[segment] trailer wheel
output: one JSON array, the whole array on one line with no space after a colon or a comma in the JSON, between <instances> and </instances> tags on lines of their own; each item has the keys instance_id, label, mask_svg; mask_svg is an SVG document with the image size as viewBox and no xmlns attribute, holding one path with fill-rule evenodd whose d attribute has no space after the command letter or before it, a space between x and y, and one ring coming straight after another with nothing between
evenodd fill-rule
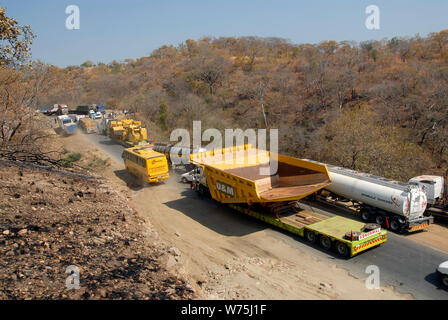
<instances>
[{"instance_id":1,"label":"trailer wheel","mask_svg":"<svg viewBox=\"0 0 448 320\"><path fill-rule=\"evenodd\" d=\"M309 230L305 230L305 237L307 241L311 243L315 243L316 242L316 238L317 238L315 233Z\"/></svg>"},{"instance_id":2,"label":"trailer wheel","mask_svg":"<svg viewBox=\"0 0 448 320\"><path fill-rule=\"evenodd\" d=\"M376 215L375 219L375 223L381 226L384 224L384 216L381 214L377 214L379 215Z\"/></svg>"},{"instance_id":3,"label":"trailer wheel","mask_svg":"<svg viewBox=\"0 0 448 320\"><path fill-rule=\"evenodd\" d=\"M330 250L331 248L331 241L329 237L325 236L321 236L320 239L320 243L323 248L327 250Z\"/></svg>"},{"instance_id":4,"label":"trailer wheel","mask_svg":"<svg viewBox=\"0 0 448 320\"><path fill-rule=\"evenodd\" d=\"M349 250L346 244L342 242L338 241L337 243L336 241L336 249L339 255L344 256L344 257L348 256Z\"/></svg>"},{"instance_id":5,"label":"trailer wheel","mask_svg":"<svg viewBox=\"0 0 448 320\"><path fill-rule=\"evenodd\" d=\"M369 212L365 210L364 210L362 211L361 212L361 219L365 222L369 222L370 220L370 212Z\"/></svg>"},{"instance_id":6,"label":"trailer wheel","mask_svg":"<svg viewBox=\"0 0 448 320\"><path fill-rule=\"evenodd\" d=\"M401 225L397 219L393 219L391 220L389 225L391 230L395 232L399 232L401 228Z\"/></svg>"}]
</instances>

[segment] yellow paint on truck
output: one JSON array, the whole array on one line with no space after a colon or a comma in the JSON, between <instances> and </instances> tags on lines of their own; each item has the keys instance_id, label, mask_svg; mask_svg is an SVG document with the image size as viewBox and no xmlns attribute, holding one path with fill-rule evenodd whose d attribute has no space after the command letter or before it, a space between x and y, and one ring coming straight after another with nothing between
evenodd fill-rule
<instances>
[{"instance_id":1,"label":"yellow paint on truck","mask_svg":"<svg viewBox=\"0 0 448 320\"><path fill-rule=\"evenodd\" d=\"M169 178L168 165L165 155L152 150L152 145L145 145L141 146L137 146L125 149L123 155L124 160L127 171L146 182L150 183L159 182Z\"/></svg>"}]
</instances>

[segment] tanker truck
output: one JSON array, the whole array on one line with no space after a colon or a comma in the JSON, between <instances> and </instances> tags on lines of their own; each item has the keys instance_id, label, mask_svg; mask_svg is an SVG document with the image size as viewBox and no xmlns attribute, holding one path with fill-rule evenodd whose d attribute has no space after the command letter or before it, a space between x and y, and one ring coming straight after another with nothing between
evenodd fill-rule
<instances>
[{"instance_id":1,"label":"tanker truck","mask_svg":"<svg viewBox=\"0 0 448 320\"><path fill-rule=\"evenodd\" d=\"M190 155L191 162L197 166L195 176L190 186L202 196L209 196L218 202L227 205L236 211L245 214L302 237L310 243L318 243L326 250L335 250L340 256L351 257L371 248L375 247L387 241L387 232L378 225L373 223L367 224L338 216L330 217L320 213L300 208L298 200L331 184L329 173L325 165L315 163L272 153L254 148L250 145L246 145L195 153ZM270 170L272 164L278 166L276 170Z\"/></svg>"},{"instance_id":2,"label":"tanker truck","mask_svg":"<svg viewBox=\"0 0 448 320\"><path fill-rule=\"evenodd\" d=\"M200 148L186 147L188 146L181 147L169 144L155 143L153 147L153 150L163 154L167 157L168 164L175 169L177 162L172 159L173 156L177 157L181 157L183 155L190 155L201 152L205 152L207 150L204 148ZM186 171L192 171L196 166L190 162L188 157L187 161L182 161Z\"/></svg>"},{"instance_id":3,"label":"tanker truck","mask_svg":"<svg viewBox=\"0 0 448 320\"><path fill-rule=\"evenodd\" d=\"M447 178L442 176L426 175L422 175L410 179L407 183L418 186L423 191L424 191L427 197L427 214L432 215L438 218L444 219L448 219L448 183Z\"/></svg>"},{"instance_id":4,"label":"tanker truck","mask_svg":"<svg viewBox=\"0 0 448 320\"><path fill-rule=\"evenodd\" d=\"M359 215L364 222L374 222L395 232L410 232L420 230L428 227L434 221L433 217L424 216L427 203L427 195L417 186L388 179L370 174L336 166L326 164L331 176L332 181L331 185L325 187L325 190L319 192L313 196L314 199L343 209L353 214ZM323 164L319 162L314 161L312 162Z\"/></svg>"}]
</instances>

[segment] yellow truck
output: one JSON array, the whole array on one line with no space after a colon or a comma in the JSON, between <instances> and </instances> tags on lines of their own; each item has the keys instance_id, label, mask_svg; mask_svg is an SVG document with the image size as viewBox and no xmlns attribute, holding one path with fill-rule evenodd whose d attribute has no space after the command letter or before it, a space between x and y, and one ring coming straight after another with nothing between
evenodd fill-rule
<instances>
[{"instance_id":1,"label":"yellow truck","mask_svg":"<svg viewBox=\"0 0 448 320\"><path fill-rule=\"evenodd\" d=\"M82 118L78 121L79 123L79 127L86 133L94 133L98 132L97 126L95 121L89 118Z\"/></svg>"},{"instance_id":2,"label":"yellow truck","mask_svg":"<svg viewBox=\"0 0 448 320\"><path fill-rule=\"evenodd\" d=\"M125 146L131 146L139 144L147 144L147 129L141 126L141 121L136 121L132 119L124 119L122 120L118 120L110 121L109 124L108 135L119 143Z\"/></svg>"},{"instance_id":3,"label":"yellow truck","mask_svg":"<svg viewBox=\"0 0 448 320\"><path fill-rule=\"evenodd\" d=\"M166 156L153 150L152 149L152 145L141 145L128 148L123 151L123 157L127 171L142 181L144 183L142 184L160 182L169 178L169 171Z\"/></svg>"},{"instance_id":4,"label":"yellow truck","mask_svg":"<svg viewBox=\"0 0 448 320\"><path fill-rule=\"evenodd\" d=\"M324 248L328 250L333 249L342 256L353 256L387 241L387 231L376 224L367 224L337 216L331 217L311 211L301 209L297 201L330 185L331 181L328 171L325 165L260 150L248 145L191 154L191 161L198 166L192 184L192 188L202 195L208 195L218 202L223 203L240 212L246 214L303 237L311 243L317 242ZM270 166L274 167L273 173L269 170Z\"/></svg>"}]
</instances>

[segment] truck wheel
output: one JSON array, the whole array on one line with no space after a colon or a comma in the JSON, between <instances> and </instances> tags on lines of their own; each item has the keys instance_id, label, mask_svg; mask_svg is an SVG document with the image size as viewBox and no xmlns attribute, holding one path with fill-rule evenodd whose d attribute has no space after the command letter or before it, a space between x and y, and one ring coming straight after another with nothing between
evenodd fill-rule
<instances>
[{"instance_id":1,"label":"truck wheel","mask_svg":"<svg viewBox=\"0 0 448 320\"><path fill-rule=\"evenodd\" d=\"M448 275L443 275L442 278L442 282L444 285L444 286L448 288Z\"/></svg>"},{"instance_id":2,"label":"truck wheel","mask_svg":"<svg viewBox=\"0 0 448 320\"><path fill-rule=\"evenodd\" d=\"M343 256L344 257L348 256L349 250L346 244L342 242L338 241L337 243L336 241L336 249L339 255Z\"/></svg>"},{"instance_id":3,"label":"truck wheel","mask_svg":"<svg viewBox=\"0 0 448 320\"><path fill-rule=\"evenodd\" d=\"M379 214L375 217L375 223L381 226L382 226L384 222L384 218L383 215Z\"/></svg>"},{"instance_id":4,"label":"truck wheel","mask_svg":"<svg viewBox=\"0 0 448 320\"><path fill-rule=\"evenodd\" d=\"M330 250L331 248L331 241L329 237L325 236L321 236L320 239L320 243L323 248L327 250Z\"/></svg>"},{"instance_id":5,"label":"truck wheel","mask_svg":"<svg viewBox=\"0 0 448 320\"><path fill-rule=\"evenodd\" d=\"M392 219L390 222L389 227L390 225L390 230L391 230L395 232L399 232L401 228L401 226L398 220L396 219Z\"/></svg>"},{"instance_id":6,"label":"truck wheel","mask_svg":"<svg viewBox=\"0 0 448 320\"><path fill-rule=\"evenodd\" d=\"M369 212L364 210L365 211L361 211L361 219L365 222L369 222L370 220L370 214Z\"/></svg>"},{"instance_id":7,"label":"truck wheel","mask_svg":"<svg viewBox=\"0 0 448 320\"><path fill-rule=\"evenodd\" d=\"M311 243L315 243L316 241L316 234L313 232L309 230L305 230L305 237L307 241Z\"/></svg>"}]
</instances>

